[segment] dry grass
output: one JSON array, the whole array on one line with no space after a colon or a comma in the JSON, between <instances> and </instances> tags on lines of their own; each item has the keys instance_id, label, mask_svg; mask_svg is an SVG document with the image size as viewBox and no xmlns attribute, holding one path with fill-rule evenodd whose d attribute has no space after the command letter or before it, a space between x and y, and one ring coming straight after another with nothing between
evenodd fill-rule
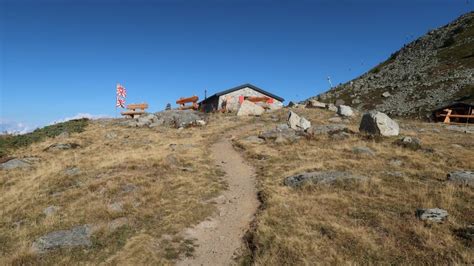
<instances>
[{"instance_id":1,"label":"dry grass","mask_svg":"<svg viewBox=\"0 0 474 266\"><path fill-rule=\"evenodd\" d=\"M401 121L404 135L418 136L422 141L424 149L415 151L392 145L396 138L370 140L356 135L344 140L333 140L326 136L285 145L267 144L252 144L239 140L246 136L258 134L258 130L244 131L236 140L236 146L242 147L250 163L255 166L262 205L249 238L254 246L252 257L242 258L260 265L308 264L323 263L391 264L421 264L474 263L472 245L458 237L452 232L474 222L474 189L451 185L444 180L448 171L460 169L474 169L474 138L469 135L448 131L439 125ZM214 205L208 202L226 187L221 178L222 172L211 160L208 146L230 128L251 122L261 130L285 122L286 114L284 110L257 118L243 120L227 116L213 116L209 125L203 128L192 128L179 132L174 129L133 129L121 127L111 122L92 122L83 133L71 135L68 139L50 139L16 151L15 157L36 156L41 159L32 170L0 171L0 264L149 264L171 264L179 257L191 254L194 246L193 240L182 238L182 230L205 219L215 211ZM38 237L52 231L70 228L82 224L94 225L93 246L88 249L77 248L56 250L44 255L33 254L30 249L32 242ZM344 170L370 177L367 182L326 186L306 186L300 189L292 189L282 185L283 177L309 170ZM447 209L450 215L448 221L442 224L425 224L414 217L415 209L432 207ZM322 110L297 109L296 112L305 116L315 124L330 124L326 121L333 114ZM65 151L47 152L43 149L58 142L72 142L80 144L79 148ZM351 151L354 146L368 146L377 153L374 157L355 154ZM59 211L51 216L43 215L43 209L52 205L60 207ZM118 212L110 210L109 203L122 203L123 211ZM69 176L64 171L72 167L80 168L80 174ZM125 221L124 226L113 229L108 225L113 221ZM356 133L359 119L355 118L349 125ZM112 131L118 136L110 140L104 136ZM389 163L393 160L401 160L400 167ZM433 132L431 128L439 129L441 133ZM136 187L127 193L126 187ZM419 127L428 130L418 133ZM452 143L461 145L453 148Z\"/></svg>"},{"instance_id":2,"label":"dry grass","mask_svg":"<svg viewBox=\"0 0 474 266\"><path fill-rule=\"evenodd\" d=\"M13 155L17 157L35 156L41 159L32 170L0 170L0 264L73 264L78 263L95 264L99 263L120 264L171 264L177 257L192 254L193 242L179 235L183 229L203 220L215 211L214 206L206 201L220 193L227 185L221 180L222 172L210 159L208 147L232 122L221 118L218 123L212 122L217 118L211 118L211 124L204 128L192 128L179 132L175 129L162 128L158 130L125 128L111 121L93 122L83 132L64 139L52 138L18 150ZM31 252L31 245L36 238L52 231L66 229L83 224L93 225L92 247L88 249L79 248L56 250L42 256ZM80 148L62 151L43 151L53 143L78 143ZM59 211L49 216L44 215L42 210L51 205L59 207ZM123 211L115 211L108 206L113 203L121 203ZM65 170L77 167L81 172L76 175L68 175ZM112 221L125 224L117 228L109 227ZM105 135L112 132L116 134L116 138L108 139Z\"/></svg>"},{"instance_id":3,"label":"dry grass","mask_svg":"<svg viewBox=\"0 0 474 266\"><path fill-rule=\"evenodd\" d=\"M453 231L474 222L474 192L472 188L455 186L445 181L447 172L460 169L474 169L474 138L469 135L448 131L440 125L406 121L399 121L403 128L402 134L420 137L425 149L416 151L402 148L393 144L396 138L371 140L355 135L345 140L333 140L325 136L310 140L303 139L294 144L280 145L272 144L260 145L238 140L237 146L243 147L249 160L256 167L262 201L262 209L257 218L253 232L249 236L253 250L253 261L259 265L293 265L321 263L392 264L444 264L453 263L474 264L473 246L454 235ZM293 174L313 170L343 170L370 177L367 182L352 184L339 184L331 186L320 186L310 185L297 190L282 185L283 178ZM414 213L417 208L431 208L435 207L446 209L450 215L448 221L442 224L426 224L416 219ZM302 114L315 124L328 124L327 120L332 114L323 110L296 109L296 113ZM357 155L352 152L354 146L367 146L376 152L376 156ZM349 125L356 133L360 119L356 118ZM400 167L389 163L393 160L403 161ZM267 120L267 129L277 123ZM281 112L279 120L284 121L285 113ZM425 132L416 132L421 128L426 128ZM458 144L463 147L453 147L452 144Z\"/></svg>"}]
</instances>

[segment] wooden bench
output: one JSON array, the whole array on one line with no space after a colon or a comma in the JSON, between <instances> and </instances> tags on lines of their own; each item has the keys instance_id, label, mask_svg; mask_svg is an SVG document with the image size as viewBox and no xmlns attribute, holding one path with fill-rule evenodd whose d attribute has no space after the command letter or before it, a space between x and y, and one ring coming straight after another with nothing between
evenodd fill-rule
<instances>
[{"instance_id":1,"label":"wooden bench","mask_svg":"<svg viewBox=\"0 0 474 266\"><path fill-rule=\"evenodd\" d=\"M131 104L127 105L126 109L128 109L128 111L121 112L121 115L125 116L129 116L134 119L135 115L141 115L145 113L145 109L149 108L147 103L141 103L139 104Z\"/></svg>"},{"instance_id":2,"label":"wooden bench","mask_svg":"<svg viewBox=\"0 0 474 266\"><path fill-rule=\"evenodd\" d=\"M456 114L452 114L452 110L450 109L444 109L443 111L447 112L446 114L442 114L439 116L445 116L444 123L449 124L451 123L451 118L467 118L467 123L469 123L469 119L474 119L474 115L471 110L471 114L464 115Z\"/></svg>"},{"instance_id":3,"label":"wooden bench","mask_svg":"<svg viewBox=\"0 0 474 266\"><path fill-rule=\"evenodd\" d=\"M199 106L198 105L197 103L199 99L198 96L191 96L193 97L184 98L182 97L176 101L177 102L175 103L180 105L179 109L182 110L192 109L197 110ZM186 103L193 103L190 105L186 106Z\"/></svg>"}]
</instances>

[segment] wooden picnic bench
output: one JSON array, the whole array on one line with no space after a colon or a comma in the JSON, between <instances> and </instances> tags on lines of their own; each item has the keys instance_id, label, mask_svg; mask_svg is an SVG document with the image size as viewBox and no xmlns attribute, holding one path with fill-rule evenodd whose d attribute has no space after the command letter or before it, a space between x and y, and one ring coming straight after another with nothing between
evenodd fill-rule
<instances>
[{"instance_id":1,"label":"wooden picnic bench","mask_svg":"<svg viewBox=\"0 0 474 266\"><path fill-rule=\"evenodd\" d=\"M131 104L127 105L126 109L128 109L127 111L121 112L121 115L125 116L129 116L134 119L135 115L141 115L145 113L145 109L149 108L147 103L141 103L139 104Z\"/></svg>"},{"instance_id":2,"label":"wooden picnic bench","mask_svg":"<svg viewBox=\"0 0 474 266\"><path fill-rule=\"evenodd\" d=\"M175 103L180 105L179 109L181 110L185 110L190 109L197 110L199 106L198 105L197 103L199 99L198 96L191 96L193 97L184 98L182 97L176 101L177 102ZM191 105L186 105L186 103L191 103Z\"/></svg>"},{"instance_id":3,"label":"wooden picnic bench","mask_svg":"<svg viewBox=\"0 0 474 266\"><path fill-rule=\"evenodd\" d=\"M450 109L444 109L443 111L447 112L445 113L447 114L440 114L440 116L444 116L445 118L443 122L447 124L451 123L451 118L465 118L467 119L467 123L469 123L469 119L474 119L474 115L471 109L470 114L462 115L464 114L452 114L452 110Z\"/></svg>"}]
</instances>

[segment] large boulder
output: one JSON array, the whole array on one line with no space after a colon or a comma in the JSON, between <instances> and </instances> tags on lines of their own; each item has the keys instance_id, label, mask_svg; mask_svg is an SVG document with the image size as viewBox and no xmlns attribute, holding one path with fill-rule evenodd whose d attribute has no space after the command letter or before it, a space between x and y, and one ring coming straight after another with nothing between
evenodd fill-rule
<instances>
[{"instance_id":1,"label":"large boulder","mask_svg":"<svg viewBox=\"0 0 474 266\"><path fill-rule=\"evenodd\" d=\"M393 120L385 114L381 112L373 110L366 113L363 116L360 124L359 131L370 135L393 136L397 136L400 130L398 124Z\"/></svg>"},{"instance_id":2,"label":"large boulder","mask_svg":"<svg viewBox=\"0 0 474 266\"><path fill-rule=\"evenodd\" d=\"M318 101L316 100L309 100L307 104L306 103L306 108L319 108L324 109L326 108L326 104Z\"/></svg>"},{"instance_id":3,"label":"large boulder","mask_svg":"<svg viewBox=\"0 0 474 266\"><path fill-rule=\"evenodd\" d=\"M293 129L296 130L305 130L311 127L311 122L306 119L303 117L301 117L292 111L290 111L288 117L288 126Z\"/></svg>"},{"instance_id":4,"label":"large boulder","mask_svg":"<svg viewBox=\"0 0 474 266\"><path fill-rule=\"evenodd\" d=\"M399 146L413 150L416 150L421 149L421 142L418 138L414 137L406 136L396 141L395 144Z\"/></svg>"},{"instance_id":5,"label":"large boulder","mask_svg":"<svg viewBox=\"0 0 474 266\"><path fill-rule=\"evenodd\" d=\"M286 125L278 125L276 128L272 129L262 132L259 134L259 138L263 139L266 141L274 141L277 143L284 143L293 142L299 139L301 137L296 134L296 131L290 128Z\"/></svg>"},{"instance_id":6,"label":"large boulder","mask_svg":"<svg viewBox=\"0 0 474 266\"><path fill-rule=\"evenodd\" d=\"M456 183L458 184L470 186L474 187L474 171L460 170L461 171L456 171L448 173L447 178L450 182Z\"/></svg>"},{"instance_id":7,"label":"large boulder","mask_svg":"<svg viewBox=\"0 0 474 266\"><path fill-rule=\"evenodd\" d=\"M33 251L35 251L39 253L43 253L53 249L66 247L67 248L81 246L87 247L92 245L92 242L90 238L91 234L91 228L88 224L74 227L69 230L65 230L55 231L47 234L35 240L32 246Z\"/></svg>"},{"instance_id":8,"label":"large boulder","mask_svg":"<svg viewBox=\"0 0 474 266\"><path fill-rule=\"evenodd\" d=\"M27 168L31 167L31 163L22 159L12 159L0 164L0 169L10 170L12 169L16 169Z\"/></svg>"},{"instance_id":9,"label":"large boulder","mask_svg":"<svg viewBox=\"0 0 474 266\"><path fill-rule=\"evenodd\" d=\"M287 177L284 181L284 185L292 187L300 187L306 184L324 184L329 185L335 183L339 181L352 181L363 180L368 177L355 175L349 172L337 171L317 171L315 172L309 172Z\"/></svg>"},{"instance_id":10,"label":"large boulder","mask_svg":"<svg viewBox=\"0 0 474 266\"><path fill-rule=\"evenodd\" d=\"M349 130L346 125L340 124L331 124L327 125L314 125L307 129L306 132L307 134L312 136L316 135L329 134L337 133L341 131L347 131Z\"/></svg>"},{"instance_id":11,"label":"large boulder","mask_svg":"<svg viewBox=\"0 0 474 266\"><path fill-rule=\"evenodd\" d=\"M206 122L206 114L198 111L192 110L167 110L155 113L156 119L153 123L151 123L147 126L156 127L154 126L164 125L173 127L178 128L184 128L197 125L200 123L196 121L202 120Z\"/></svg>"},{"instance_id":12,"label":"large boulder","mask_svg":"<svg viewBox=\"0 0 474 266\"><path fill-rule=\"evenodd\" d=\"M352 108L350 106L344 105L339 105L338 107L337 114L344 117L350 117L354 116L354 112Z\"/></svg>"},{"instance_id":13,"label":"large boulder","mask_svg":"<svg viewBox=\"0 0 474 266\"><path fill-rule=\"evenodd\" d=\"M262 115L265 111L266 110L262 107L251 102L247 100L244 100L241 105L237 113L237 116L258 116Z\"/></svg>"}]
</instances>

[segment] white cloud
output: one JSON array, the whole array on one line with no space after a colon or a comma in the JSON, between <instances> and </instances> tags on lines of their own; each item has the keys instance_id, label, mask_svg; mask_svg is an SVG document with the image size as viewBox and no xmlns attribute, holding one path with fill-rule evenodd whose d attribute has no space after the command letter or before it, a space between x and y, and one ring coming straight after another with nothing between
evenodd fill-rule
<instances>
[{"instance_id":1,"label":"white cloud","mask_svg":"<svg viewBox=\"0 0 474 266\"><path fill-rule=\"evenodd\" d=\"M8 120L0 119L0 134L5 134L3 133L10 134L24 134L32 131L37 128L21 122L10 121Z\"/></svg>"},{"instance_id":2,"label":"white cloud","mask_svg":"<svg viewBox=\"0 0 474 266\"><path fill-rule=\"evenodd\" d=\"M64 122L71 120L85 118L92 119L111 118L111 116L107 115L101 115L103 114L96 115L88 113L79 113L71 117L68 117L51 122L50 125L53 124Z\"/></svg>"}]
</instances>

